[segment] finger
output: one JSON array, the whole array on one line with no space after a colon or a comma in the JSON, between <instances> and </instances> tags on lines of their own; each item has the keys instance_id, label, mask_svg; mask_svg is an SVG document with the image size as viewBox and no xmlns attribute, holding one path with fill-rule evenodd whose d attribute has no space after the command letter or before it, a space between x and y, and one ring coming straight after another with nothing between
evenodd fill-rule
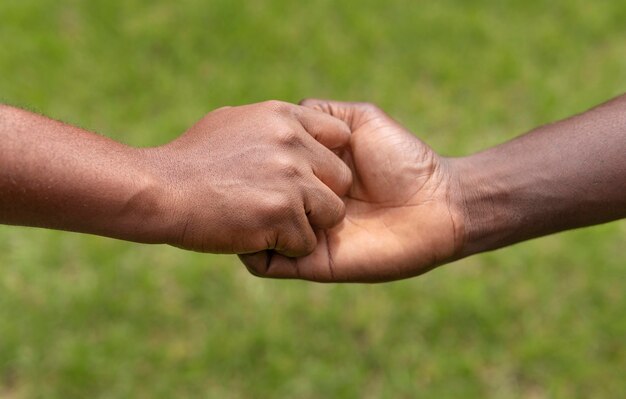
<instances>
[{"instance_id":1,"label":"finger","mask_svg":"<svg viewBox=\"0 0 626 399\"><path fill-rule=\"evenodd\" d=\"M343 121L352 129L352 122L351 117L352 113L350 110L356 106L356 103L335 101L320 99L314 99L304 99L299 102L299 105L325 113Z\"/></svg>"},{"instance_id":2,"label":"finger","mask_svg":"<svg viewBox=\"0 0 626 399\"><path fill-rule=\"evenodd\" d=\"M314 174L320 180L338 196L342 197L348 192L352 184L353 175L350 169L340 157L327 148L321 145L312 138L304 135L302 143L311 155L311 166Z\"/></svg>"},{"instance_id":3,"label":"finger","mask_svg":"<svg viewBox=\"0 0 626 399\"><path fill-rule=\"evenodd\" d=\"M320 282L325 282L340 281L330 265L326 244L325 233L321 231L316 232L318 244L316 250L311 254L305 257L299 258L291 258L267 251L251 254L239 255L239 257L251 274L259 277L283 279L299 279Z\"/></svg>"},{"instance_id":4,"label":"finger","mask_svg":"<svg viewBox=\"0 0 626 399\"><path fill-rule=\"evenodd\" d=\"M305 191L305 205L306 213L309 223L313 228L324 229L328 229L333 227L343 220L345 213L345 203L334 192L320 181L315 187Z\"/></svg>"},{"instance_id":5,"label":"finger","mask_svg":"<svg viewBox=\"0 0 626 399\"><path fill-rule=\"evenodd\" d=\"M249 254L243 254L239 255L240 259L250 273L258 277L268 278L289 279L295 279L300 277L298 273L297 264L297 258L291 258L280 255L270 250Z\"/></svg>"},{"instance_id":6,"label":"finger","mask_svg":"<svg viewBox=\"0 0 626 399\"><path fill-rule=\"evenodd\" d=\"M238 256L239 258L250 273L258 277L265 277L270 264L272 258L275 253L271 250L266 250L247 254L239 254Z\"/></svg>"},{"instance_id":7,"label":"finger","mask_svg":"<svg viewBox=\"0 0 626 399\"><path fill-rule=\"evenodd\" d=\"M305 99L300 102L302 106L323 112L345 122L350 128L352 133L365 123L369 123L378 119L396 124L396 122L383 111L374 104L361 102L346 102L318 99Z\"/></svg>"},{"instance_id":8,"label":"finger","mask_svg":"<svg viewBox=\"0 0 626 399\"><path fill-rule=\"evenodd\" d=\"M272 249L277 253L289 257L301 257L310 254L315 248L317 244L317 240L314 232L309 222L303 209L301 213L297 218L286 221L284 226L277 231L276 246Z\"/></svg>"},{"instance_id":9,"label":"finger","mask_svg":"<svg viewBox=\"0 0 626 399\"><path fill-rule=\"evenodd\" d=\"M349 146L351 132L347 124L343 121L321 111L305 107L298 107L299 110L297 114L298 119L307 132L320 143L329 149L333 150Z\"/></svg>"},{"instance_id":10,"label":"finger","mask_svg":"<svg viewBox=\"0 0 626 399\"><path fill-rule=\"evenodd\" d=\"M389 127L394 127L398 134L403 134L411 137L415 137L412 133L374 104L363 102L343 102L315 99L307 99L300 102L301 105L327 113L346 122L352 131L351 140L362 134L385 134ZM366 125L368 128L360 129Z\"/></svg>"}]
</instances>

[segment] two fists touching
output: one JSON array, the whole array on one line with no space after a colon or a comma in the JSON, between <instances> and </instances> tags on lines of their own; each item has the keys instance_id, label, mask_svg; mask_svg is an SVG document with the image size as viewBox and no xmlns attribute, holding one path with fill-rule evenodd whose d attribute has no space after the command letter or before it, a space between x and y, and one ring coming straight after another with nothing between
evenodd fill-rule
<instances>
[{"instance_id":1,"label":"two fists touching","mask_svg":"<svg viewBox=\"0 0 626 399\"><path fill-rule=\"evenodd\" d=\"M0 223L74 231L145 243L166 243L191 250L238 254L251 272L258 276L312 280L375 282L411 277L458 258L556 232L626 218L626 94L583 113L536 129L501 145L463 158L443 158L376 107L366 104L307 100L300 106L276 102L221 108L209 114L179 138L164 146L138 149L79 128L17 108L0 105Z\"/></svg>"},{"instance_id":2,"label":"two fists touching","mask_svg":"<svg viewBox=\"0 0 626 399\"><path fill-rule=\"evenodd\" d=\"M446 162L373 105L311 101L296 105L275 101L236 107L225 107L211 112L181 136L166 145L150 148L135 148L94 133L17 108L0 106L0 223L73 231L144 243L165 243L194 251L238 254L252 273L260 276L328 281L383 281L416 275L456 254L463 226L452 206L451 176Z\"/></svg>"},{"instance_id":3,"label":"two fists touching","mask_svg":"<svg viewBox=\"0 0 626 399\"><path fill-rule=\"evenodd\" d=\"M317 245L310 255L302 257L287 257L273 251L267 251L239 256L253 275L277 278L295 278L325 282L377 282L394 280L418 275L452 258L460 251L463 238L463 223L460 210L456 206L457 199L452 189L454 182L449 164L417 138L378 108L370 104L331 102L320 100L305 100L302 105L332 116L346 123L352 132L349 144L340 155L352 172L353 182L342 198L345 205L345 217L329 228L316 230Z\"/></svg>"},{"instance_id":4,"label":"two fists touching","mask_svg":"<svg viewBox=\"0 0 626 399\"><path fill-rule=\"evenodd\" d=\"M146 150L155 170L165 171L167 191L161 197L167 198L162 227L163 241L182 248L205 252L236 253L253 274L266 277L295 278L318 281L386 281L417 275L454 256L461 247L463 223L453 205L452 178L447 163L409 132L373 105L306 100L300 106L274 101L244 106L221 108L209 114L178 139L162 147Z\"/></svg>"},{"instance_id":5,"label":"two fists touching","mask_svg":"<svg viewBox=\"0 0 626 399\"><path fill-rule=\"evenodd\" d=\"M560 231L626 218L626 94L579 115L535 129L508 142L463 158L443 158L373 105L309 100L299 106L275 101L215 110L171 143L159 147L138 149L22 109L0 105L0 223L80 232L145 243L165 243L196 251L238 253L250 271L258 276L323 281L387 281L413 276L455 259Z\"/></svg>"}]
</instances>

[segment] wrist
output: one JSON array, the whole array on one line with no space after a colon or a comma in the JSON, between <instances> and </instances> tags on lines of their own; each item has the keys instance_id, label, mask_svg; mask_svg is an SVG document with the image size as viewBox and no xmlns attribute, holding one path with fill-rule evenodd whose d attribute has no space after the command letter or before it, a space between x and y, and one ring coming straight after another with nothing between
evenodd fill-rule
<instances>
[{"instance_id":1,"label":"wrist","mask_svg":"<svg viewBox=\"0 0 626 399\"><path fill-rule=\"evenodd\" d=\"M468 157L449 159L452 177L452 189L451 202L461 215L463 227L463 236L459 258L494 249L510 244L514 240L516 221L516 216L510 212L512 208L510 203L512 196L504 168L494 166L491 161L482 154L477 154Z\"/></svg>"},{"instance_id":2,"label":"wrist","mask_svg":"<svg viewBox=\"0 0 626 399\"><path fill-rule=\"evenodd\" d=\"M160 149L156 148L134 148L130 149L132 163L136 165L137 172L133 180L133 193L127 200L124 209L123 226L127 226L131 241L160 244L172 242L173 231L177 228L175 218L174 193L167 174L168 169Z\"/></svg>"}]
</instances>

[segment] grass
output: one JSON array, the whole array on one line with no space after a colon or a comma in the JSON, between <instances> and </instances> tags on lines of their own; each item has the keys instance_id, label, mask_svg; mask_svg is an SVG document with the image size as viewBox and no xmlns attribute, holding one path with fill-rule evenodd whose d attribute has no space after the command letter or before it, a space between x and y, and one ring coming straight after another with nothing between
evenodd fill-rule
<instances>
[{"instance_id":1,"label":"grass","mask_svg":"<svg viewBox=\"0 0 626 399\"><path fill-rule=\"evenodd\" d=\"M382 285L330 285L260 280L248 275L234 257L191 253L164 246L147 246L76 234L0 226L0 398L330 398L616 398L626 396L626 299L624 293L626 226L623 221L553 236L466 259L412 280ZM311 96L376 102L444 155L464 155L506 140L535 126L579 112L626 90L626 59L624 55L626 4L618 1L458 1L418 2L365 0L296 2L288 1L80 1L24 0L0 2L0 101L32 109L140 147L170 141L212 108L276 98L291 101Z\"/></svg>"}]
</instances>

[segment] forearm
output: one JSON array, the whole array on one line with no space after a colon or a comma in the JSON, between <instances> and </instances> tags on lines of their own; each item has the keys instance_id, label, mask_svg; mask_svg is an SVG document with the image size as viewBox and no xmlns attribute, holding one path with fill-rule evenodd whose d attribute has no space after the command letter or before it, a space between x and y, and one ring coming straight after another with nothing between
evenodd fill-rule
<instances>
[{"instance_id":1,"label":"forearm","mask_svg":"<svg viewBox=\"0 0 626 399\"><path fill-rule=\"evenodd\" d=\"M587 112L559 122L541 127L507 143L468 157L450 161L457 175L461 206L465 215L465 243L462 256L497 248L532 238L568 229L601 223L626 217L626 96L622 96Z\"/></svg>"},{"instance_id":2,"label":"forearm","mask_svg":"<svg viewBox=\"0 0 626 399\"><path fill-rule=\"evenodd\" d=\"M148 172L141 150L134 149L98 135L25 111L0 105L0 223L17 225L43 227L95 234L136 241L158 241L159 237L146 235L146 228L156 215L157 209L155 200L156 188L154 177Z\"/></svg>"}]
</instances>

